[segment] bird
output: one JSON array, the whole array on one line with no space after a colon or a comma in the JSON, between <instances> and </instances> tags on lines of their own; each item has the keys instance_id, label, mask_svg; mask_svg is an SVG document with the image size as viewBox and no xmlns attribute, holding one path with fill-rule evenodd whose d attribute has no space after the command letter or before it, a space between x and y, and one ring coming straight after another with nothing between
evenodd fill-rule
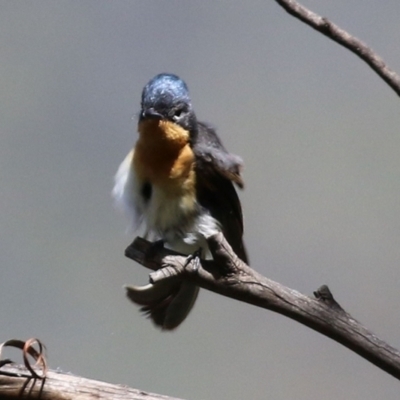
<instances>
[{"instance_id":1,"label":"bird","mask_svg":"<svg viewBox=\"0 0 400 400\"><path fill-rule=\"evenodd\" d=\"M206 238L219 232L223 234L239 258L248 265L248 258L243 239L243 215L240 201L235 186L242 189L244 184L241 174L243 162L240 157L227 151L212 125L197 120L186 83L175 74L161 73L152 78L143 88L141 98L141 107L138 118L138 137L135 145L121 164L115 176L113 194L116 205L124 210L130 218L133 229L145 228L145 237L163 244L169 248L189 256L200 250L210 258ZM158 328L171 332L184 321L195 303L200 288L190 282L165 280L152 284L126 287L128 298L139 306Z\"/></svg>"}]
</instances>

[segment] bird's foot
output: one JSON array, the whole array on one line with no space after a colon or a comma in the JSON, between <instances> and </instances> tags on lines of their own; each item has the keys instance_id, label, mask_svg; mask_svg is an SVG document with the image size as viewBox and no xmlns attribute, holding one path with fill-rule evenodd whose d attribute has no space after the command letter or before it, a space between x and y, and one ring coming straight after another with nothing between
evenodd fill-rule
<instances>
[{"instance_id":1,"label":"bird's foot","mask_svg":"<svg viewBox=\"0 0 400 400\"><path fill-rule=\"evenodd\" d=\"M204 249L200 248L194 252L187 257L184 265L184 269L186 269L191 263L192 265L192 270L193 272L197 272L199 270L201 263L201 257Z\"/></svg>"}]
</instances>

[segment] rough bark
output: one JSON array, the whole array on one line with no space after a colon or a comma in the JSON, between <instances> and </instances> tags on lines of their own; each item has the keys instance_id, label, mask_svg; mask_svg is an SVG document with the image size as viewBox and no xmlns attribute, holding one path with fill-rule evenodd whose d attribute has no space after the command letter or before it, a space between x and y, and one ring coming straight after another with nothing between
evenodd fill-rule
<instances>
[{"instance_id":1,"label":"rough bark","mask_svg":"<svg viewBox=\"0 0 400 400\"><path fill-rule=\"evenodd\" d=\"M122 385L109 384L72 375L65 374L54 371L48 371L44 380L32 378L32 375L25 367L16 365L5 365L0 370L0 400L22 399L61 400L73 400L113 399L136 400L179 400L174 398L145 392Z\"/></svg>"},{"instance_id":2,"label":"rough bark","mask_svg":"<svg viewBox=\"0 0 400 400\"><path fill-rule=\"evenodd\" d=\"M377 337L365 327L358 322L337 303L326 284L314 292L315 298L304 295L295 290L288 288L261 275L242 262L234 253L222 234L217 234L209 239L209 244L214 260L201 261L197 258L190 260L167 249L152 251L151 243L141 238L137 238L126 250L126 256L155 271L150 274L151 283L165 279L187 279L206 289L222 295L282 314L315 330L345 346L393 376L400 379L400 352Z\"/></svg>"}]
</instances>

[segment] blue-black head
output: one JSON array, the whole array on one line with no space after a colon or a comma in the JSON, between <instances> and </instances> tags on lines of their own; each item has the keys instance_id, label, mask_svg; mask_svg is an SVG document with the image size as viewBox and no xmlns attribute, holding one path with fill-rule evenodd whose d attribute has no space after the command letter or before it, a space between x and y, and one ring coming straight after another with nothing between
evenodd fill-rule
<instances>
[{"instance_id":1,"label":"blue-black head","mask_svg":"<svg viewBox=\"0 0 400 400\"><path fill-rule=\"evenodd\" d=\"M177 76L173 74L162 73L157 75L147 83L142 92L140 120L149 119L167 119L179 125L188 130L192 131L196 126L196 119L186 83Z\"/></svg>"}]
</instances>

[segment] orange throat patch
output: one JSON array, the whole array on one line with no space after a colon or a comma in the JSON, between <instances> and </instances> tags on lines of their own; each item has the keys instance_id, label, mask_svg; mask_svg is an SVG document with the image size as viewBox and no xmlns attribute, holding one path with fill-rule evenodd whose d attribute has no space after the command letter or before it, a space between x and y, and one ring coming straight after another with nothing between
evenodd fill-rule
<instances>
[{"instance_id":1,"label":"orange throat patch","mask_svg":"<svg viewBox=\"0 0 400 400\"><path fill-rule=\"evenodd\" d=\"M140 180L149 182L156 185L166 186L171 188L189 184L194 191L194 166L195 158L192 150L189 144L189 132L175 123L164 120L146 120L139 123L138 129L139 137L135 147L134 158L134 165L137 176Z\"/></svg>"}]
</instances>

